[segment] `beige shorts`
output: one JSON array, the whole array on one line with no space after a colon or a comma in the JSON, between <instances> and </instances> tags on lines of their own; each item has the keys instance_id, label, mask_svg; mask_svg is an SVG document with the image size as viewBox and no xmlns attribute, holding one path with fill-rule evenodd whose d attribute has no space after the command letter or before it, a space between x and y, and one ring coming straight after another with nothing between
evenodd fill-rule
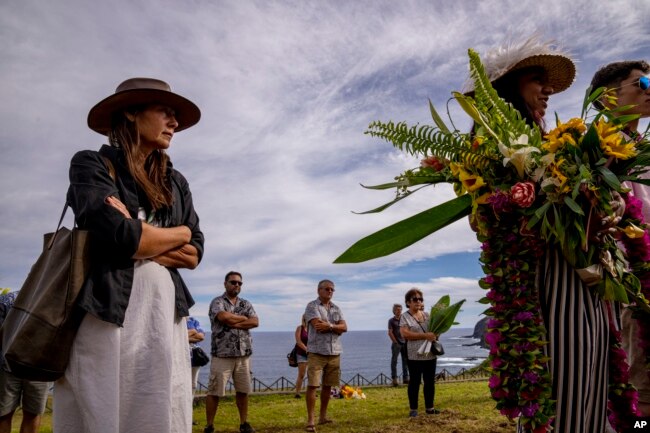
<instances>
[{"instance_id":1,"label":"beige shorts","mask_svg":"<svg viewBox=\"0 0 650 433\"><path fill-rule=\"evenodd\" d=\"M309 352L307 366L308 386L313 387L320 387L322 378L322 385L332 387L340 385L340 355L322 355Z\"/></svg>"},{"instance_id":2,"label":"beige shorts","mask_svg":"<svg viewBox=\"0 0 650 433\"><path fill-rule=\"evenodd\" d=\"M226 395L226 388L228 380L232 378L234 386L236 392L240 393L249 394L252 389L251 385L250 356L227 358L221 358L212 356L211 362L210 377L207 394L222 397Z\"/></svg>"}]
</instances>

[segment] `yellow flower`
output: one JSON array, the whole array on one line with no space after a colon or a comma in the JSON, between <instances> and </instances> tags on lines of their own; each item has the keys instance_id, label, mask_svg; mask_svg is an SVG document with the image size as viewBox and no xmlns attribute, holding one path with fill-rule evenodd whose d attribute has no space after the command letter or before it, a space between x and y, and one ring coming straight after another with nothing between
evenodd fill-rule
<instances>
[{"instance_id":1,"label":"yellow flower","mask_svg":"<svg viewBox=\"0 0 650 433\"><path fill-rule=\"evenodd\" d=\"M573 118L564 124L560 123L558 127L549 132L544 138L548 140L542 144L542 148L549 152L554 153L568 144L573 146L577 146L576 138L579 139L586 130L586 126L581 118Z\"/></svg>"},{"instance_id":2,"label":"yellow flower","mask_svg":"<svg viewBox=\"0 0 650 433\"><path fill-rule=\"evenodd\" d=\"M562 171L560 167L565 163L565 159L560 159L560 160L553 162L548 166L547 171L548 174L544 176L544 179L541 184L542 189L544 189L550 185L555 185L555 191L559 194L563 194L569 192L571 189L567 183L568 179L566 175Z\"/></svg>"},{"instance_id":3,"label":"yellow flower","mask_svg":"<svg viewBox=\"0 0 650 433\"><path fill-rule=\"evenodd\" d=\"M462 167L458 164L454 162L450 162L449 166L452 174L453 176L458 178L461 168Z\"/></svg>"},{"instance_id":4,"label":"yellow flower","mask_svg":"<svg viewBox=\"0 0 650 433\"><path fill-rule=\"evenodd\" d=\"M474 200L475 203L480 205L484 205L488 203L488 199L495 193L491 192L487 192L478 197Z\"/></svg>"},{"instance_id":5,"label":"yellow flower","mask_svg":"<svg viewBox=\"0 0 650 433\"><path fill-rule=\"evenodd\" d=\"M471 174L464 170L460 169L459 179L462 183L463 187L469 192L473 192L479 189L483 186L485 186L485 182L481 176Z\"/></svg>"},{"instance_id":6,"label":"yellow flower","mask_svg":"<svg viewBox=\"0 0 650 433\"><path fill-rule=\"evenodd\" d=\"M623 136L619 132L619 127L607 122L602 117L596 125L596 130L600 140L600 146L604 154L616 158L624 160L636 155L637 153L634 141L626 142Z\"/></svg>"},{"instance_id":7,"label":"yellow flower","mask_svg":"<svg viewBox=\"0 0 650 433\"><path fill-rule=\"evenodd\" d=\"M633 224L629 224L623 231L628 237L634 239L643 237L645 233L645 231L637 226Z\"/></svg>"}]
</instances>

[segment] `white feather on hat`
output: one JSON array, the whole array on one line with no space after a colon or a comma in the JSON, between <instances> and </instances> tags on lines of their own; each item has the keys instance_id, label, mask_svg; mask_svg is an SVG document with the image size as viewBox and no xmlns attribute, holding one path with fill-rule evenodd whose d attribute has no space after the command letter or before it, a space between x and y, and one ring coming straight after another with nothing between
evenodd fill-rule
<instances>
[{"instance_id":1,"label":"white feather on hat","mask_svg":"<svg viewBox=\"0 0 650 433\"><path fill-rule=\"evenodd\" d=\"M553 88L555 94L567 89L573 83L576 73L575 63L571 58L569 53L559 48L552 40L542 41L539 35L535 34L522 43L516 43L512 41L508 41L501 46L491 50L481 57L486 74L492 83L508 73L521 69L531 67L541 67L547 72L549 85ZM474 81L470 76L463 87L463 93L472 93L474 89Z\"/></svg>"}]
</instances>

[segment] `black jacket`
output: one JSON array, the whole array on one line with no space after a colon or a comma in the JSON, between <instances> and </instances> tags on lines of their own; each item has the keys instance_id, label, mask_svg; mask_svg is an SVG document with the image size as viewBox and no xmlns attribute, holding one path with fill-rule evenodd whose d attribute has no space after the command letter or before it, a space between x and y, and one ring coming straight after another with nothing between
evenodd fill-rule
<instances>
[{"instance_id":1,"label":"black jacket","mask_svg":"<svg viewBox=\"0 0 650 433\"><path fill-rule=\"evenodd\" d=\"M137 250L142 232L142 223L137 218L139 205L137 184L127 169L124 153L118 148L105 145L98 151L87 150L78 152L72 157L70 171L70 185L67 195L68 204L73 209L78 227L90 231L92 263L90 276L84 284L78 299L78 305L84 310L105 321L122 326L131 291L135 261L132 257ZM199 219L193 207L192 198L187 180L169 163L168 174L172 177L173 197L174 198L168 227L187 225L192 232L191 243L198 251L199 262L203 255L204 236L199 227ZM195 302L176 268L168 268L175 286L175 298L177 314L181 317L189 315L189 309ZM115 209L105 203L105 198L115 194L126 206L132 218L127 220ZM102 156L110 159L115 170L115 182L110 175Z\"/></svg>"}]
</instances>

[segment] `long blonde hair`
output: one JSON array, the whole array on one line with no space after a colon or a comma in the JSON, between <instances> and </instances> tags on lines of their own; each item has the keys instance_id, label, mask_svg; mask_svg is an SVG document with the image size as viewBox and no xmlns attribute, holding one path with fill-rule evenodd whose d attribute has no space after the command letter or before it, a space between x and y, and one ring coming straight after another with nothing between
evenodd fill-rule
<instances>
[{"instance_id":1,"label":"long blonde hair","mask_svg":"<svg viewBox=\"0 0 650 433\"><path fill-rule=\"evenodd\" d=\"M111 129L108 134L109 144L123 149L129 171L146 195L154 211L167 207L172 207L173 197L171 183L166 174L169 157L163 149L157 149L150 153L142 163L142 158L139 152L140 146L140 137L136 122L132 122L127 119L124 112L119 111L113 114ZM131 108L125 111L135 114L147 107L142 106Z\"/></svg>"}]
</instances>

